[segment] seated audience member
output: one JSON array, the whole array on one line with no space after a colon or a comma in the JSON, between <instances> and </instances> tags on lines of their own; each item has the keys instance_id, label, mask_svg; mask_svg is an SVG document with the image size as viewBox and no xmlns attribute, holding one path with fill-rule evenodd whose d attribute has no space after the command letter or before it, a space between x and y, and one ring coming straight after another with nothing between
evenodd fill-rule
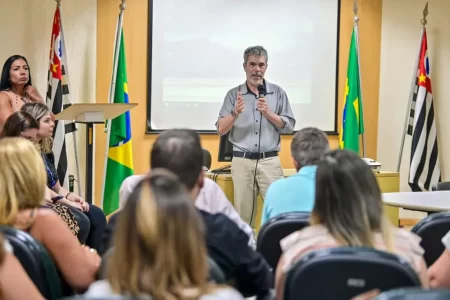
<instances>
[{"instance_id":1,"label":"seated audience member","mask_svg":"<svg viewBox=\"0 0 450 300\"><path fill-rule=\"evenodd\" d=\"M80 244L77 239L57 214L53 210L46 208L41 208L44 199L46 176L45 168L40 155L34 144L22 138L2 138L0 142L0 199L0 225L12 225L18 229L26 231L43 244L53 258L58 268L69 285L76 289L85 289L93 282L100 263L100 257L94 250Z\"/></svg>"},{"instance_id":2,"label":"seated audience member","mask_svg":"<svg viewBox=\"0 0 450 300\"><path fill-rule=\"evenodd\" d=\"M33 142L37 139L36 138L39 128L39 124L32 116L25 112L18 111L10 115L6 120L2 131L0 134L0 138L5 137L22 137Z\"/></svg>"},{"instance_id":3,"label":"seated audience member","mask_svg":"<svg viewBox=\"0 0 450 300\"><path fill-rule=\"evenodd\" d=\"M28 300L42 300L44 299L34 284L28 276L20 263L14 255L12 247L7 240L0 236L0 299L17 300L27 299Z\"/></svg>"},{"instance_id":4,"label":"seated audience member","mask_svg":"<svg viewBox=\"0 0 450 300\"><path fill-rule=\"evenodd\" d=\"M44 103L44 100L32 83L29 65L25 57L18 55L13 55L6 60L3 66L0 81L0 132L6 120L12 113L20 110L25 103L36 102Z\"/></svg>"},{"instance_id":5,"label":"seated audience member","mask_svg":"<svg viewBox=\"0 0 450 300\"><path fill-rule=\"evenodd\" d=\"M329 144L326 134L322 131L316 128L303 128L295 134L291 143L291 153L295 167L298 173L286 178L280 179L272 183L269 187L264 202L261 225L265 223L271 218L283 213L292 212L310 212L314 206L315 188L315 178L317 165L322 159L324 155L329 149Z\"/></svg>"},{"instance_id":6,"label":"seated audience member","mask_svg":"<svg viewBox=\"0 0 450 300\"><path fill-rule=\"evenodd\" d=\"M423 257L424 250L420 247L420 237L406 230L394 227L384 215L381 195L376 178L369 166L355 153L344 150L336 150L325 155L324 160L318 165L316 179L316 194L314 206L311 216L311 226L291 234L281 241L282 254L276 272L276 283L277 299L283 299L284 280L287 273L294 264L310 252L321 249L343 246L369 247L390 252L398 255L411 264L420 278L424 287L428 286L426 267Z\"/></svg>"},{"instance_id":7,"label":"seated audience member","mask_svg":"<svg viewBox=\"0 0 450 300\"><path fill-rule=\"evenodd\" d=\"M40 146L41 154L47 173L47 187L51 190L52 200L56 203L60 203L70 208L74 215L80 215L81 211L81 217L77 216L77 220L80 220L80 223L88 224L88 233L85 244L97 250L101 247L102 236L106 226L106 218L102 210L96 206L88 203L81 197L65 189L60 183L57 170L55 164L55 158L52 149L54 123L51 118L51 113L48 107L41 103L28 103L23 106L21 110L28 113L39 122L39 130L36 137L36 143ZM86 227L85 225L79 224L81 226Z\"/></svg>"},{"instance_id":8,"label":"seated audience member","mask_svg":"<svg viewBox=\"0 0 450 300\"><path fill-rule=\"evenodd\" d=\"M46 194L44 199L46 200L45 206L49 207L59 214L60 216L67 225L73 234L76 235L81 243L85 243L89 233L90 225L89 219L80 211L75 210L71 210L66 206L61 203L53 203L50 189L46 187ZM29 140L35 143L40 124L29 114L25 112L19 111L11 114L5 122L3 130L0 135L0 137L21 137Z\"/></svg>"},{"instance_id":9,"label":"seated audience member","mask_svg":"<svg viewBox=\"0 0 450 300\"><path fill-rule=\"evenodd\" d=\"M206 247L204 241L205 229L200 215L193 205L190 196L185 188L178 180L177 176L165 170L154 170L150 175L138 183L120 214L116 228L114 250L107 262L107 279L93 283L84 295L90 297L110 297L116 295L146 296L155 299L204 299L243 300L242 296L231 288L220 288L208 282L208 267Z\"/></svg>"},{"instance_id":10,"label":"seated audience member","mask_svg":"<svg viewBox=\"0 0 450 300\"><path fill-rule=\"evenodd\" d=\"M264 295L269 292L272 282L272 276L269 266L262 256L256 252L248 245L249 237L236 224L223 214L211 214L205 211L198 209L206 226L206 243L209 256L215 261L225 274L228 280L233 280L237 289L246 297L257 295ZM159 135L154 144L150 154L151 170L158 168L164 168L176 174L189 191L193 202L197 197L205 182L204 177L202 150L199 137L194 131L182 129L174 129L165 131ZM121 212L117 212L110 220L105 236L105 245L110 245L109 236L115 229L115 220L120 218Z\"/></svg>"},{"instance_id":11,"label":"seated audience member","mask_svg":"<svg viewBox=\"0 0 450 300\"><path fill-rule=\"evenodd\" d=\"M442 243L444 244L445 248L443 252L439 258L434 262L432 266L429 267L428 272L430 284L430 287L435 288L450 288L450 231L442 239Z\"/></svg>"},{"instance_id":12,"label":"seated audience member","mask_svg":"<svg viewBox=\"0 0 450 300\"><path fill-rule=\"evenodd\" d=\"M195 201L195 205L197 208L212 214L221 213L227 216L231 220L237 224L239 228L249 236L249 245L255 245L254 231L247 223L243 221L232 204L228 199L223 191L218 184L209 178L205 177L204 180L203 185ZM147 175L133 175L126 178L122 183L119 193L120 204L119 207L123 207L127 199L139 181L143 179Z\"/></svg>"}]
</instances>

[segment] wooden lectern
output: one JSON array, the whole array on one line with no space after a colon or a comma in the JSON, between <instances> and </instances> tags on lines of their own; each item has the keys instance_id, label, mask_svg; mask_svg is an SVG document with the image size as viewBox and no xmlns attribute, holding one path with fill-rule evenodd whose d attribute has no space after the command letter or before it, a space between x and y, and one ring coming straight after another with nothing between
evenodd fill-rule
<instances>
[{"instance_id":1,"label":"wooden lectern","mask_svg":"<svg viewBox=\"0 0 450 300\"><path fill-rule=\"evenodd\" d=\"M88 203L92 203L93 167L93 146L94 132L93 130L94 124L102 124L107 120L111 120L115 118L137 106L137 103L80 103L78 104L72 104L55 116L55 120L72 121L76 123L81 123L86 125L86 175L85 198Z\"/></svg>"}]
</instances>

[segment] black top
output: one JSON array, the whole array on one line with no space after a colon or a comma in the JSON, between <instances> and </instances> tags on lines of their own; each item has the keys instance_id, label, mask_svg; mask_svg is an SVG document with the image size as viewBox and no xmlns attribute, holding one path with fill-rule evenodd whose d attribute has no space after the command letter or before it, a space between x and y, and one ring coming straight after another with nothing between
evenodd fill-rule
<instances>
[{"instance_id":1,"label":"black top","mask_svg":"<svg viewBox=\"0 0 450 300\"><path fill-rule=\"evenodd\" d=\"M206 243L208 254L217 264L221 268L228 280L234 281L234 287L245 297L266 295L270 291L273 280L271 272L267 263L262 256L248 245L248 237L236 224L223 214L212 214L199 210L207 228L206 239ZM110 246L117 219L121 212L118 212L110 218L108 225L104 233L103 239L104 253Z\"/></svg>"},{"instance_id":2,"label":"black top","mask_svg":"<svg viewBox=\"0 0 450 300\"><path fill-rule=\"evenodd\" d=\"M55 160L53 152L47 153L41 152L47 174L47 184L48 188L53 189L53 188L59 180L57 171L55 167Z\"/></svg>"}]
</instances>

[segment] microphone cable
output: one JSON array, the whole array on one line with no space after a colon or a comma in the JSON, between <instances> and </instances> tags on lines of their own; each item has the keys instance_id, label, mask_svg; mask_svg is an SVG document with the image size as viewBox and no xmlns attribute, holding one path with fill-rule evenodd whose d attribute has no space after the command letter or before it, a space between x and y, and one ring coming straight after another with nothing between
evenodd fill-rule
<instances>
[{"instance_id":1,"label":"microphone cable","mask_svg":"<svg viewBox=\"0 0 450 300\"><path fill-rule=\"evenodd\" d=\"M256 162L253 180L252 197L252 209L250 221L250 226L254 225L253 224L253 219L255 212L255 204L257 200L257 193L255 192L256 180L257 169L259 161L261 158L260 153L261 155L260 148L262 124L263 117L262 119L262 112L260 112L259 136L258 141L258 157ZM266 93L266 91L265 86L262 84L258 86L259 95L258 98L264 98ZM264 201L262 198L262 202L264 203Z\"/></svg>"}]
</instances>

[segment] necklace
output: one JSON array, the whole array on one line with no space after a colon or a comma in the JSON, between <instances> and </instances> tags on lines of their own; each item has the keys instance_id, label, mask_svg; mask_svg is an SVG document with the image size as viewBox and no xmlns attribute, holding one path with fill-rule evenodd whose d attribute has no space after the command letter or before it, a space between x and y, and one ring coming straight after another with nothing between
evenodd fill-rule
<instances>
[{"instance_id":1,"label":"necklace","mask_svg":"<svg viewBox=\"0 0 450 300\"><path fill-rule=\"evenodd\" d=\"M26 97L20 96L20 99L25 103L29 103L29 101L28 97L24 96ZM19 96L16 94L15 93L16 98L15 96L15 104L17 105L19 100Z\"/></svg>"}]
</instances>

